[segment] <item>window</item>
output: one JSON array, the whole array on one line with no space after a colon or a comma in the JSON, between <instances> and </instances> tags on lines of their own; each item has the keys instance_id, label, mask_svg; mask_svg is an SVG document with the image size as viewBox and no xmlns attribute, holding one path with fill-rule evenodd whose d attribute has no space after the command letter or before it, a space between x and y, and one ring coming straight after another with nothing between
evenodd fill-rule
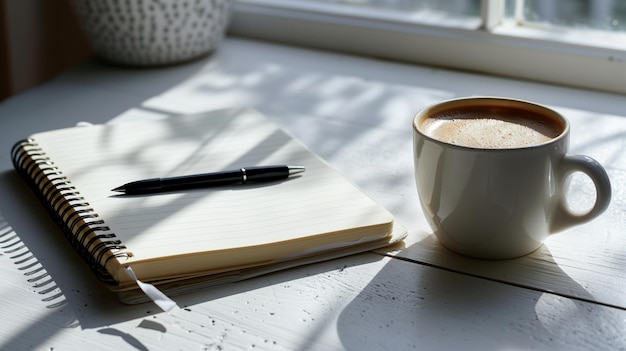
<instances>
[{"instance_id":1,"label":"window","mask_svg":"<svg viewBox=\"0 0 626 351\"><path fill-rule=\"evenodd\" d=\"M626 1L621 0L345 0L237 0L231 30L233 34L287 43L429 65L433 65L621 93L626 93Z\"/></svg>"},{"instance_id":2,"label":"window","mask_svg":"<svg viewBox=\"0 0 626 351\"><path fill-rule=\"evenodd\" d=\"M348 4L358 6L365 6L398 10L411 11L417 11L442 12L450 14L465 16L471 16L480 17L480 0L442 0L438 1L428 0L316 0L322 2ZM294 0L298 2L303 0Z\"/></svg>"},{"instance_id":3,"label":"window","mask_svg":"<svg viewBox=\"0 0 626 351\"><path fill-rule=\"evenodd\" d=\"M597 30L619 32L626 32L626 2L622 0L569 0L565 1L561 0L526 0L524 1L508 1L516 7L511 6L508 10L508 15L513 16L522 23L530 25L539 25L583 29ZM515 8L514 12L510 11Z\"/></svg>"}]
</instances>

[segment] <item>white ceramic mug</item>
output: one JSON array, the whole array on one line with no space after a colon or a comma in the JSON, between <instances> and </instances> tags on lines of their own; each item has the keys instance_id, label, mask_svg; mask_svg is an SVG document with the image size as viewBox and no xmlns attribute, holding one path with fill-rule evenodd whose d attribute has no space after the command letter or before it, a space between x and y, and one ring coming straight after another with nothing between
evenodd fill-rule
<instances>
[{"instance_id":1,"label":"white ceramic mug","mask_svg":"<svg viewBox=\"0 0 626 351\"><path fill-rule=\"evenodd\" d=\"M428 221L439 241L446 247L462 255L487 259L502 259L518 257L530 253L540 247L547 235L590 220L602 213L608 207L611 197L611 185L605 170L598 162L587 156L568 154L570 128L567 120L554 110L534 103L506 98L473 97L446 101L426 108L418 113L413 120L415 177L421 204ZM465 115L475 117L475 112L484 115L480 118L496 118L500 115L513 114L554 125L558 131L546 141L531 145L507 147L488 147L473 145L459 145L450 140L444 141L438 139L429 131L425 131L426 121L452 114L457 120ZM575 172L582 172L592 180L596 190L596 199L591 209L584 213L576 213L568 207L566 197L569 177ZM459 128L458 132L467 132L467 129Z\"/></svg>"}]
</instances>

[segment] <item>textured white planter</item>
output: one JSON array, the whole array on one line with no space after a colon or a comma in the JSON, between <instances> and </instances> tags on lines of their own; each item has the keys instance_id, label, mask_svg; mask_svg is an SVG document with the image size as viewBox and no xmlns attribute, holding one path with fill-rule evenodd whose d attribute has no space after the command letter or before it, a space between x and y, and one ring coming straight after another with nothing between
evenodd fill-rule
<instances>
[{"instance_id":1,"label":"textured white planter","mask_svg":"<svg viewBox=\"0 0 626 351\"><path fill-rule=\"evenodd\" d=\"M170 64L190 60L206 54L217 48L225 33L230 17L231 0L73 0L73 4L80 21L93 48L97 55L108 61L121 64L145 66Z\"/></svg>"}]
</instances>

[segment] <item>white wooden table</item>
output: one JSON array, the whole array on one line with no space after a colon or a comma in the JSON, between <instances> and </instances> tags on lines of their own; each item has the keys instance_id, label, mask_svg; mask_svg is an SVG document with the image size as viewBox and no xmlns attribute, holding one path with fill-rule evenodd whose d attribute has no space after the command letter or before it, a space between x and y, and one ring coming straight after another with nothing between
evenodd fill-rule
<instances>
[{"instance_id":1,"label":"white wooden table","mask_svg":"<svg viewBox=\"0 0 626 351\"><path fill-rule=\"evenodd\" d=\"M0 103L0 201L0 350L123 350L221 350L244 349L297 350L409 350L413 349L512 350L522 349L603 350L626 350L626 242L625 227L626 159L626 96L622 96L341 55L228 37L215 55L183 65L156 69L128 69L91 62L66 72L55 80ZM176 298L182 310L167 315L151 304L123 306L92 276L12 168L8 152L13 142L34 132L71 126L80 121L99 123L244 106L257 108L311 148L395 214L411 232L404 249L391 255L368 253L289 270ZM546 104L564 113L572 123L572 152L591 155L607 167L615 193L609 210L593 222L550 237L544 246L529 256L509 261L481 261L462 257L444 250L431 235L419 208L412 170L411 119L420 108L440 100L469 95L495 95L526 99ZM582 179L573 179L572 204L581 207L594 190Z\"/></svg>"}]
</instances>

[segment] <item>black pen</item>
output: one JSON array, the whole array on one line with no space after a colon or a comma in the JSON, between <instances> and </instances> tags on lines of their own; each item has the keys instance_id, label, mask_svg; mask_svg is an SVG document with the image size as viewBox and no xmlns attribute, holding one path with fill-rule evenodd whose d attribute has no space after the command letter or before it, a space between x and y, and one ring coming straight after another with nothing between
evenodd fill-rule
<instances>
[{"instance_id":1,"label":"black pen","mask_svg":"<svg viewBox=\"0 0 626 351\"><path fill-rule=\"evenodd\" d=\"M268 182L287 178L292 175L303 173L306 169L302 166L272 165L274 166L261 166L241 168L237 170L225 171L210 173L164 178L154 178L130 182L114 189L111 191L121 192L129 195L142 194L206 187L234 184L244 184L250 182Z\"/></svg>"}]
</instances>

